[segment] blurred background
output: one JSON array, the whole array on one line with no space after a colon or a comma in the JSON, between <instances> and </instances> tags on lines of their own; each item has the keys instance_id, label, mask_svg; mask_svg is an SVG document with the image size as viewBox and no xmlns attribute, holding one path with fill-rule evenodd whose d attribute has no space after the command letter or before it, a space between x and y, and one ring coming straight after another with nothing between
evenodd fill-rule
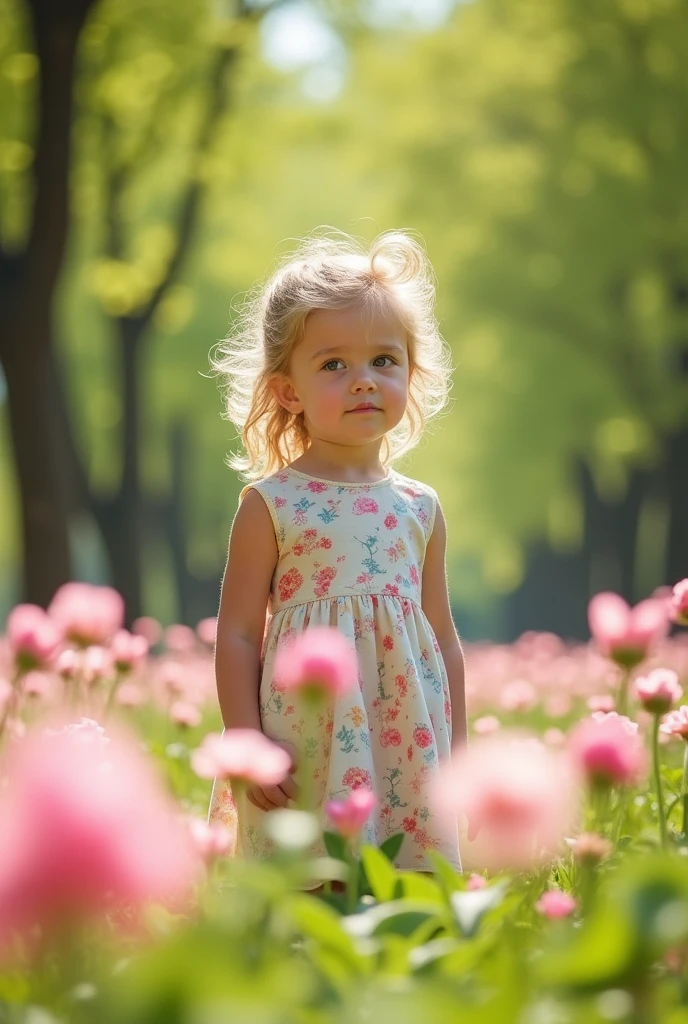
<instances>
[{"instance_id":1,"label":"blurred background","mask_svg":"<svg viewBox=\"0 0 688 1024\"><path fill-rule=\"evenodd\" d=\"M112 583L125 595L129 621L143 613L192 624L216 611L228 535L242 481L223 464L236 440L208 365L208 351L229 331L238 300L296 238L323 224L369 239L388 228L410 228L423 238L438 279L438 317L456 360L451 405L399 469L429 482L440 494L449 526L448 568L456 623L464 638L507 641L532 628L584 639L588 596L612 588L632 602L688 574L688 0L255 0L0 0L0 621L20 598L45 604L66 578Z\"/></svg>"}]
</instances>

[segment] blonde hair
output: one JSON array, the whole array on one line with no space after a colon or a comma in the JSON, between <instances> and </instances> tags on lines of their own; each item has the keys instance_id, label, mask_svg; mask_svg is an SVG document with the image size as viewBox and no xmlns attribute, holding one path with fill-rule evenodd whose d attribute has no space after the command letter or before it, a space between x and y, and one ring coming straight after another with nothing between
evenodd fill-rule
<instances>
[{"instance_id":1,"label":"blonde hair","mask_svg":"<svg viewBox=\"0 0 688 1024\"><path fill-rule=\"evenodd\" d=\"M385 465L416 446L429 419L439 413L447 402L452 367L450 349L440 334L434 311L435 290L433 273L423 248L405 232L384 232L373 241L368 251L351 236L340 232L303 239L295 251L287 256L266 283L253 290L241 309L236 331L217 346L217 355L211 358L211 365L224 382L225 417L238 427L246 454L229 456L228 465L241 472L246 480L258 480L286 466L309 448L309 438L302 413L294 415L279 404L270 385L275 376L288 374L292 352L303 336L306 320L312 310L359 307L381 312L398 323L407 335L410 370L409 393L406 411L400 423L383 438L380 458Z\"/></svg>"}]
</instances>

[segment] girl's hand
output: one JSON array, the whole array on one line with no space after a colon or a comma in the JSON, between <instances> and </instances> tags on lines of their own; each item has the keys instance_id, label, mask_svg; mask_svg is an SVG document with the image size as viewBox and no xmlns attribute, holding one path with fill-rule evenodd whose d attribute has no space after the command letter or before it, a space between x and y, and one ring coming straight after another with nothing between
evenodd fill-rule
<instances>
[{"instance_id":1,"label":"girl's hand","mask_svg":"<svg viewBox=\"0 0 688 1024\"><path fill-rule=\"evenodd\" d=\"M291 800L298 800L299 790L293 777L297 767L295 746L286 741L273 741L291 756L291 765L288 775L279 786L271 786L261 787L256 785L248 786L246 790L246 795L249 802L261 810L268 811L280 808L286 808Z\"/></svg>"}]
</instances>

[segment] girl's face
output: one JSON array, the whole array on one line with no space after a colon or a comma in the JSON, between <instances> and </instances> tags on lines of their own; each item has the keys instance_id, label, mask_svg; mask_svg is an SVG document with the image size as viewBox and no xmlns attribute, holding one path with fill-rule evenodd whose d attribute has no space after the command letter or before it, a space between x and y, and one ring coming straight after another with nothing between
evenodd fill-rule
<instances>
[{"instance_id":1,"label":"girl's face","mask_svg":"<svg viewBox=\"0 0 688 1024\"><path fill-rule=\"evenodd\" d=\"M303 338L294 350L288 375L275 382L275 393L281 404L294 414L303 413L310 438L338 444L359 446L377 441L401 421L406 408L410 373L407 341L402 329L377 312L373 315L359 307L340 310L315 310L307 316Z\"/></svg>"}]
</instances>

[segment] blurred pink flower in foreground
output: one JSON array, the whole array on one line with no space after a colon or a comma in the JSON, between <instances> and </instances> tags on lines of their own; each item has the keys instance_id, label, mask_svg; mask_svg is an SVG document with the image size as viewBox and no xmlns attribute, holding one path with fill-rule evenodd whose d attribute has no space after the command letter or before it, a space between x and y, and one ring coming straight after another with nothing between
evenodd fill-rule
<instances>
[{"instance_id":1,"label":"blurred pink flower in foreground","mask_svg":"<svg viewBox=\"0 0 688 1024\"><path fill-rule=\"evenodd\" d=\"M484 876L476 873L471 873L467 879L466 888L469 891L474 891L481 890L487 887L487 881Z\"/></svg>"},{"instance_id":2,"label":"blurred pink flower in foreground","mask_svg":"<svg viewBox=\"0 0 688 1024\"><path fill-rule=\"evenodd\" d=\"M291 756L262 733L251 729L229 729L222 734L212 733L207 735L200 746L192 755L191 762L193 770L201 777L211 779L215 778L240 780L260 786L269 785L279 785L286 777L292 766Z\"/></svg>"},{"instance_id":3,"label":"blurred pink flower in foreground","mask_svg":"<svg viewBox=\"0 0 688 1024\"><path fill-rule=\"evenodd\" d=\"M293 642L278 649L275 661L275 687L282 691L299 691L309 696L319 698L338 697L346 694L357 684L358 674L356 655L351 643L341 634L331 627L314 627L299 635Z\"/></svg>"},{"instance_id":4,"label":"blurred pink flower in foreground","mask_svg":"<svg viewBox=\"0 0 688 1024\"><path fill-rule=\"evenodd\" d=\"M574 763L592 786L633 785L643 777L647 768L645 751L637 731L637 725L624 717L611 713L606 715L599 712L579 723L572 731L569 738L569 751Z\"/></svg>"},{"instance_id":5,"label":"blurred pink flower in foreground","mask_svg":"<svg viewBox=\"0 0 688 1024\"><path fill-rule=\"evenodd\" d=\"M90 919L99 920L103 912L123 910L133 916L147 901L160 902L180 910L187 905L199 862L179 815L135 742L118 733L105 745L97 724L81 722L65 728L35 732L14 747L7 766L9 783L0 803L0 952L9 956L15 934L20 936L31 946L55 936L58 942L63 931Z\"/></svg>"},{"instance_id":6,"label":"blurred pink flower in foreground","mask_svg":"<svg viewBox=\"0 0 688 1024\"><path fill-rule=\"evenodd\" d=\"M632 668L644 660L655 646L668 635L669 621L666 601L654 598L648 599L631 608L620 595L610 592L603 592L594 596L588 606L588 617L590 630L601 652L623 667Z\"/></svg>"},{"instance_id":7,"label":"blurred pink flower in foreground","mask_svg":"<svg viewBox=\"0 0 688 1024\"><path fill-rule=\"evenodd\" d=\"M66 737L73 742L86 745L95 744L105 748L111 742L104 729L94 718L82 717L76 722L70 722L58 729L44 728L44 737Z\"/></svg>"},{"instance_id":8,"label":"blurred pink flower in foreground","mask_svg":"<svg viewBox=\"0 0 688 1024\"><path fill-rule=\"evenodd\" d=\"M684 626L688 626L688 577L677 583L673 588L671 603L671 614L674 621L679 624Z\"/></svg>"},{"instance_id":9,"label":"blurred pink flower in foreground","mask_svg":"<svg viewBox=\"0 0 688 1024\"><path fill-rule=\"evenodd\" d=\"M68 639L79 646L102 645L107 644L117 631L122 627L124 616L124 601L116 590L107 586L97 586L80 582L69 582L59 588L49 605L48 612L50 618L60 625Z\"/></svg>"},{"instance_id":10,"label":"blurred pink flower in foreground","mask_svg":"<svg viewBox=\"0 0 688 1024\"><path fill-rule=\"evenodd\" d=\"M535 908L544 916L550 919L556 919L568 916L576 909L577 904L575 899L569 894L557 889L546 890L535 904Z\"/></svg>"},{"instance_id":11,"label":"blurred pink flower in foreground","mask_svg":"<svg viewBox=\"0 0 688 1024\"><path fill-rule=\"evenodd\" d=\"M665 716L660 726L660 732L668 736L677 736L688 741L688 706L682 705L680 708L670 712Z\"/></svg>"},{"instance_id":12,"label":"blurred pink flower in foreground","mask_svg":"<svg viewBox=\"0 0 688 1024\"><path fill-rule=\"evenodd\" d=\"M341 835L350 840L356 839L362 831L376 804L376 797L372 791L363 787L359 787L351 792L345 799L326 802L325 809L335 828Z\"/></svg>"},{"instance_id":13,"label":"blurred pink flower in foreground","mask_svg":"<svg viewBox=\"0 0 688 1024\"><path fill-rule=\"evenodd\" d=\"M547 749L533 737L509 734L478 738L442 767L431 791L431 800L437 814L456 817L465 816L472 832L479 831L470 853L476 864L493 872L503 869L526 870L554 858L577 817L578 795L575 778L567 759L557 752Z\"/></svg>"},{"instance_id":14,"label":"blurred pink flower in foreground","mask_svg":"<svg viewBox=\"0 0 688 1024\"><path fill-rule=\"evenodd\" d=\"M206 863L211 863L219 857L229 852L234 842L233 834L228 828L219 822L208 823L203 819L196 817L191 817L188 821L189 831L196 850Z\"/></svg>"},{"instance_id":15,"label":"blurred pink flower in foreground","mask_svg":"<svg viewBox=\"0 0 688 1024\"><path fill-rule=\"evenodd\" d=\"M135 635L124 629L120 629L113 637L110 644L110 651L116 668L121 674L130 671L147 657L149 649L148 639L140 635Z\"/></svg>"},{"instance_id":16,"label":"blurred pink flower in foreground","mask_svg":"<svg viewBox=\"0 0 688 1024\"><path fill-rule=\"evenodd\" d=\"M24 671L43 666L49 662L62 642L64 634L58 623L54 622L41 607L30 604L19 604L11 611L6 624L6 632L9 646L19 670Z\"/></svg>"},{"instance_id":17,"label":"blurred pink flower in foreground","mask_svg":"<svg viewBox=\"0 0 688 1024\"><path fill-rule=\"evenodd\" d=\"M636 678L634 686L635 694L645 710L653 714L665 714L681 698L683 691L678 681L678 674L670 669L658 668L651 671L647 676Z\"/></svg>"}]
</instances>

